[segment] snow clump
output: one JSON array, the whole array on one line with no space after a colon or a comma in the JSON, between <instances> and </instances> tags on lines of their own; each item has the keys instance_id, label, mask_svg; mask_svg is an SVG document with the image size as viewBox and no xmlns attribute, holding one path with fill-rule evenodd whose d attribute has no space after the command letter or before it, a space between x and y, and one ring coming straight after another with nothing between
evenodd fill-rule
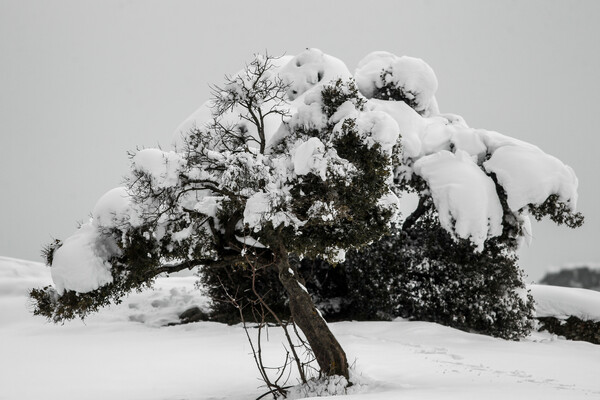
<instances>
[{"instance_id":1,"label":"snow clump","mask_svg":"<svg viewBox=\"0 0 600 400\"><path fill-rule=\"evenodd\" d=\"M298 175L305 175L309 173L313 173L321 177L322 180L326 180L327 160L324 156L325 152L325 146L317 137L313 137L296 147L292 157L294 165L294 172Z\"/></svg>"},{"instance_id":2,"label":"snow clump","mask_svg":"<svg viewBox=\"0 0 600 400\"><path fill-rule=\"evenodd\" d=\"M350 72L344 63L340 60L324 53L320 50L312 48L305 51L294 57L285 65L279 70L279 74L285 83L289 85L288 92L287 92L289 99L293 101L318 84L326 84L339 78L346 80L352 77Z\"/></svg>"},{"instance_id":3,"label":"snow clump","mask_svg":"<svg viewBox=\"0 0 600 400\"><path fill-rule=\"evenodd\" d=\"M185 163L183 157L174 151L166 152L159 149L145 149L136 153L132 160L132 169L148 174L152 178L154 185L163 188L176 186L179 180L179 171Z\"/></svg>"},{"instance_id":4,"label":"snow clump","mask_svg":"<svg viewBox=\"0 0 600 400\"><path fill-rule=\"evenodd\" d=\"M110 190L101 197L97 202L92 213L94 225L105 228L114 228L128 222L135 226L139 224L139 218L132 205L131 198L125 187L119 187Z\"/></svg>"},{"instance_id":5,"label":"snow clump","mask_svg":"<svg viewBox=\"0 0 600 400\"><path fill-rule=\"evenodd\" d=\"M104 232L126 224L137 226L140 222L139 214L132 205L131 198L125 187L119 187L110 190L99 199L93 209L92 218L86 223L80 226L78 230L64 241L54 254L51 271L57 292L61 295L66 289L81 293L92 291L113 281L109 259L119 254L120 250L116 242Z\"/></svg>"},{"instance_id":6,"label":"snow clump","mask_svg":"<svg viewBox=\"0 0 600 400\"><path fill-rule=\"evenodd\" d=\"M414 104L415 110L422 114L429 110L433 113L437 111L434 95L438 87L437 77L431 67L421 59L405 56L399 57L387 52L378 51L371 53L361 60L355 73L355 77L358 88L365 97L370 98L376 97L377 93L388 86L400 91L407 101Z\"/></svg>"},{"instance_id":7,"label":"snow clump","mask_svg":"<svg viewBox=\"0 0 600 400\"><path fill-rule=\"evenodd\" d=\"M63 294L65 290L71 290L82 293L92 291L113 281L110 264L106 261L110 255L117 251L116 244L103 238L92 221L84 224L71 236L65 240L61 247L55 251L51 272L55 287L59 295Z\"/></svg>"},{"instance_id":8,"label":"snow clump","mask_svg":"<svg viewBox=\"0 0 600 400\"><path fill-rule=\"evenodd\" d=\"M506 191L508 204L511 210L517 211L525 207L529 204L542 204L551 194L557 194L562 201L570 206L571 210L575 210L577 201L577 194L578 180L572 168L563 164L560 160L543 152L538 147L504 146L495 151L490 159L484 163L485 171L495 174L500 184Z\"/></svg>"},{"instance_id":9,"label":"snow clump","mask_svg":"<svg viewBox=\"0 0 600 400\"><path fill-rule=\"evenodd\" d=\"M483 172L466 152L459 150L454 154L448 151L442 151L419 159L414 166L414 171L426 180L430 188L434 203L439 214L440 223L447 231L455 233L458 237L471 240L480 252L486 239L500 235L502 231L503 210L497 194L494 182Z\"/></svg>"}]
</instances>

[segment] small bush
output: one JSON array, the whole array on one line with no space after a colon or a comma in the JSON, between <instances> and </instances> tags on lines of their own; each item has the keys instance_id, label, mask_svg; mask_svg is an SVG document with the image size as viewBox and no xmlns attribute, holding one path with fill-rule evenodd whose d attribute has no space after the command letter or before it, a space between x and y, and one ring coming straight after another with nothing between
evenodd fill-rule
<instances>
[{"instance_id":1,"label":"small bush","mask_svg":"<svg viewBox=\"0 0 600 400\"><path fill-rule=\"evenodd\" d=\"M538 330L543 331L545 330L556 335L563 336L568 340L585 341L595 344L600 344L600 322L582 320L576 317L572 316L565 320L561 320L554 317L542 317L538 318L540 325Z\"/></svg>"}]
</instances>

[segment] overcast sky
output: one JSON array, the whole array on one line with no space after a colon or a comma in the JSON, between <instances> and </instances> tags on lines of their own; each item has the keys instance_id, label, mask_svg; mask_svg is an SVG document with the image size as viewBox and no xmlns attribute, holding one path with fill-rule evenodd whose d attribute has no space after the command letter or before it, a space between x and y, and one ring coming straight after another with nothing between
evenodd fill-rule
<instances>
[{"instance_id":1,"label":"overcast sky","mask_svg":"<svg viewBox=\"0 0 600 400\"><path fill-rule=\"evenodd\" d=\"M78 221L86 220L98 197L119 184L128 167L127 151L159 144L167 149L177 126L209 97L209 84L222 82L223 75L237 72L255 52L295 55L307 47L315 47L343 60L352 71L363 56L376 49L425 59L436 72L439 82L437 97L441 111L461 114L472 127L494 130L533 143L572 166L580 179L579 209L586 215L586 226L575 231L548 223L535 223L533 245L522 251L521 263L532 281L539 278L547 267L573 262L600 262L600 213L598 112L600 87L600 1L349 1L125 1L44 1L0 0L0 256L39 260L40 248L53 238L64 238L74 232Z\"/></svg>"}]
</instances>

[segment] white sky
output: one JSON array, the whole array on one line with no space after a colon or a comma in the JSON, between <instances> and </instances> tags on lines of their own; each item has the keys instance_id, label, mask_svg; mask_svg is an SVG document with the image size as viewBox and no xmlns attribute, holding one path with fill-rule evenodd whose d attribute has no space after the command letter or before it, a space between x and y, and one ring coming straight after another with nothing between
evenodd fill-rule
<instances>
[{"instance_id":1,"label":"white sky","mask_svg":"<svg viewBox=\"0 0 600 400\"><path fill-rule=\"evenodd\" d=\"M575 231L548 223L534 224L534 244L522 252L521 262L531 280L539 278L547 267L581 261L600 261L600 249L596 243L600 233L600 161L596 149L599 145L596 117L600 90L600 2L596 1L393 1L214 1L44 1L0 0L0 255L38 261L40 248L54 237L64 238L73 232L78 221L86 220L98 197L119 184L129 165L126 152L140 146L169 146L175 128L209 97L209 84L222 82L223 74L237 72L255 52L296 54L307 47L316 47L343 60L352 71L360 59L371 51L380 50L423 58L434 68L440 84L437 96L441 111L461 114L472 127L495 130L533 143L572 166L580 179L580 209L586 216L586 226Z\"/></svg>"}]
</instances>

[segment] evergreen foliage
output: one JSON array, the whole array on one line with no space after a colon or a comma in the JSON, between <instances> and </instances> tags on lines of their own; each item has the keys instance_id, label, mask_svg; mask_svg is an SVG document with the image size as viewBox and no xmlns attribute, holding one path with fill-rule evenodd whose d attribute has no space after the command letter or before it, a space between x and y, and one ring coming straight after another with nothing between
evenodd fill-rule
<instances>
[{"instance_id":1,"label":"evergreen foliage","mask_svg":"<svg viewBox=\"0 0 600 400\"><path fill-rule=\"evenodd\" d=\"M389 320L397 317L434 322L464 330L514 340L526 336L532 328L533 299L526 291L521 270L514 255L507 251L504 245L497 241L491 241L482 253L475 253L472 244L464 240L456 241L442 228L430 212L407 232L399 230L377 242L358 251L349 252L346 261L334 267L323 261L302 260L299 271L306 278L306 286L317 305L329 321L344 320ZM234 324L239 321L239 314L222 299L223 288L242 297L248 292L248 278L240 270L238 275L227 274L227 279L215 280L214 272L202 274L202 285L215 302L213 319ZM260 277L261 289L283 315L289 315L281 288L274 277L266 271Z\"/></svg>"},{"instance_id":2,"label":"evergreen foliage","mask_svg":"<svg viewBox=\"0 0 600 400\"><path fill-rule=\"evenodd\" d=\"M112 282L97 289L89 292L79 293L72 290L67 290L60 296L52 286L47 286L41 289L35 289L30 290L30 296L35 303L34 315L41 315L54 322L59 323L76 318L84 319L89 315L112 303L120 304L124 296L133 291L139 291L151 287L156 276L155 270L160 267L160 261L155 255L155 250L157 246L157 241L145 232L144 228L138 228L129 232L122 242L120 256L114 257L111 261L114 270ZM60 242L56 241L46 247L47 249Z\"/></svg>"},{"instance_id":3,"label":"evergreen foliage","mask_svg":"<svg viewBox=\"0 0 600 400\"><path fill-rule=\"evenodd\" d=\"M349 290L350 307L355 309L357 315L376 315L381 318L399 317L434 322L464 330L510 339L517 339L528 334L532 327L533 300L526 292L521 272L514 255L507 251L502 243L490 239L482 253L475 252L472 244L464 240L455 241L440 225L430 213L408 231L399 231L362 252L350 255L346 264L349 286L355 290Z\"/></svg>"},{"instance_id":4,"label":"evergreen foliage","mask_svg":"<svg viewBox=\"0 0 600 400\"><path fill-rule=\"evenodd\" d=\"M381 80L384 84L373 93L373 98L384 100L389 100L402 101L419 113L423 115L423 110L418 110L418 104L416 98L416 94L394 83L391 77L393 72L389 70L383 70L380 75Z\"/></svg>"},{"instance_id":5,"label":"evergreen foliage","mask_svg":"<svg viewBox=\"0 0 600 400\"><path fill-rule=\"evenodd\" d=\"M547 216L554 222L560 225L564 224L570 228L576 228L582 226L584 221L584 217L580 212L574 213L568 205L560 201L558 195L554 194L546 199L543 203L538 205L530 204L529 209L530 214L538 221Z\"/></svg>"},{"instance_id":6,"label":"evergreen foliage","mask_svg":"<svg viewBox=\"0 0 600 400\"><path fill-rule=\"evenodd\" d=\"M42 258L45 260L47 265L52 265L53 260L55 251L62 245L61 241L57 239L54 239L53 241L44 246L43 247L41 251Z\"/></svg>"}]
</instances>

